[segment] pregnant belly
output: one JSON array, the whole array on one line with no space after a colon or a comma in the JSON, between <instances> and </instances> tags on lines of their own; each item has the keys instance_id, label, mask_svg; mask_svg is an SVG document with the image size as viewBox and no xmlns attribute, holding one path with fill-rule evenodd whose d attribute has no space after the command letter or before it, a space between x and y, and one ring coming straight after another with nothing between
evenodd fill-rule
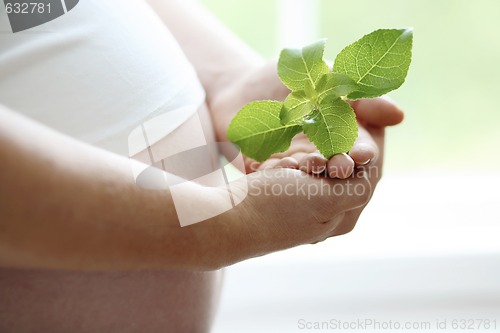
<instances>
[{"instance_id":1,"label":"pregnant belly","mask_svg":"<svg viewBox=\"0 0 500 333\"><path fill-rule=\"evenodd\" d=\"M222 278L222 272L194 272L169 270L112 272L80 272L37 270L19 270L0 268L0 332L49 332L53 333L104 332L108 333L117 332L123 333L130 332L208 332L216 309ZM212 129L206 108L204 106L197 116L201 122L206 141L214 141ZM201 126L199 121L187 121L184 127ZM178 128L181 133L189 128Z\"/></svg>"},{"instance_id":2,"label":"pregnant belly","mask_svg":"<svg viewBox=\"0 0 500 333\"><path fill-rule=\"evenodd\" d=\"M0 272L0 289L2 296L0 304L0 332L28 332L74 332L208 332L216 307L222 272L203 273L176 271L101 272L72 272L29 270L14 270L2 268Z\"/></svg>"}]
</instances>

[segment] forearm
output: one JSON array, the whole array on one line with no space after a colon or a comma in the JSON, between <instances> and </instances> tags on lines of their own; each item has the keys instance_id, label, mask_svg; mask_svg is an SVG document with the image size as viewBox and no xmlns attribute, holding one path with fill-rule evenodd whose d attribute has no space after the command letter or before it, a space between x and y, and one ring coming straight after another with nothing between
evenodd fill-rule
<instances>
[{"instance_id":1,"label":"forearm","mask_svg":"<svg viewBox=\"0 0 500 333\"><path fill-rule=\"evenodd\" d=\"M204 8L194 0L147 0L167 26L178 41L187 56L194 66L207 93L207 100L209 105L214 96L239 79L248 72L260 66L265 63L264 59L232 33Z\"/></svg>"},{"instance_id":2,"label":"forearm","mask_svg":"<svg viewBox=\"0 0 500 333\"><path fill-rule=\"evenodd\" d=\"M169 190L148 190L138 187L134 182L130 160L76 141L0 107L0 160L2 164L0 179L0 266L39 267L66 269L107 269L174 268L203 269L219 265L213 260L224 260L223 254L227 251L224 230L213 232L220 221L213 219L202 226L180 227Z\"/></svg>"}]
</instances>

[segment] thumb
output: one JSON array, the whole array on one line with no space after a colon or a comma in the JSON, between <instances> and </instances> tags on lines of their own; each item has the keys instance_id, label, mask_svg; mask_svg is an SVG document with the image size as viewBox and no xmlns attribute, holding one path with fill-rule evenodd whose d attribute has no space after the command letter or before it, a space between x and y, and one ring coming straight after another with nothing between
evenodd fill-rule
<instances>
[{"instance_id":1,"label":"thumb","mask_svg":"<svg viewBox=\"0 0 500 333\"><path fill-rule=\"evenodd\" d=\"M383 126L381 127L396 125L402 122L404 117L403 111L387 96L371 99L362 99L349 102L355 111L358 120L369 125L376 126Z\"/></svg>"}]
</instances>

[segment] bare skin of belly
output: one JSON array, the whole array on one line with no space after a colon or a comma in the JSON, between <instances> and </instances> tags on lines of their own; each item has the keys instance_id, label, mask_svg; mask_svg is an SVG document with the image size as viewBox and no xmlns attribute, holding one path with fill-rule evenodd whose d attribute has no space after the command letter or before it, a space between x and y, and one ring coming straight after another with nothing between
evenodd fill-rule
<instances>
[{"instance_id":1,"label":"bare skin of belly","mask_svg":"<svg viewBox=\"0 0 500 333\"><path fill-rule=\"evenodd\" d=\"M216 310L222 281L222 271L210 272L196 272L167 270L94 272L39 270L22 270L6 268L0 268L0 332L6 333L43 332L57 333L102 332L109 333L148 332L208 332ZM214 138L210 121L205 107L200 113L207 140L211 142Z\"/></svg>"}]
</instances>

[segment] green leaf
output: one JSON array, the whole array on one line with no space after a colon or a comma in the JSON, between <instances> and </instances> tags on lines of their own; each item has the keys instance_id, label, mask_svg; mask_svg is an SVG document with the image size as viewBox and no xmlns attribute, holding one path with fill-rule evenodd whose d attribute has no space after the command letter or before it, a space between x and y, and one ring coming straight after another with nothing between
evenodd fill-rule
<instances>
[{"instance_id":1,"label":"green leaf","mask_svg":"<svg viewBox=\"0 0 500 333\"><path fill-rule=\"evenodd\" d=\"M273 153L282 152L288 149L292 138L303 129L299 126L294 124L286 125L281 124L280 117L280 112L284 104L276 101L257 101L246 105L238 113L233 119L230 125L227 133L229 140L239 146L243 154L258 161L263 161L269 158Z\"/></svg>"},{"instance_id":2,"label":"green leaf","mask_svg":"<svg viewBox=\"0 0 500 333\"><path fill-rule=\"evenodd\" d=\"M292 92L283 103L272 101L261 101L248 104L234 118L228 130L228 138L240 147L243 153L259 161L264 161L274 153L287 150L293 137L302 130L326 158L350 151L358 135L358 127L354 110L341 98L345 97L353 99L376 97L399 87L405 80L411 60L412 31L403 29L379 30L367 35L344 49L336 58L332 74L323 59L325 40L320 41L300 49L283 49L278 64L278 73L281 80Z\"/></svg>"},{"instance_id":3,"label":"green leaf","mask_svg":"<svg viewBox=\"0 0 500 333\"><path fill-rule=\"evenodd\" d=\"M286 49L282 50L278 63L278 74L282 82L292 91L300 91L306 89L306 82L308 82L312 88L316 88L316 84L323 75L330 72L328 65L323 60L323 56L326 40L321 40L313 44L307 46L301 49Z\"/></svg>"},{"instance_id":4,"label":"green leaf","mask_svg":"<svg viewBox=\"0 0 500 333\"><path fill-rule=\"evenodd\" d=\"M283 107L280 113L280 117L282 124L288 124L293 122L302 121L304 117L310 113L313 109L315 104L307 97L304 91L291 92L288 96L284 102Z\"/></svg>"},{"instance_id":5,"label":"green leaf","mask_svg":"<svg viewBox=\"0 0 500 333\"><path fill-rule=\"evenodd\" d=\"M306 97L312 101L315 101L317 98L317 93L315 88L309 80L305 82L304 91ZM321 80L321 79L317 81L320 82Z\"/></svg>"},{"instance_id":6,"label":"green leaf","mask_svg":"<svg viewBox=\"0 0 500 333\"><path fill-rule=\"evenodd\" d=\"M330 73L323 76L318 83L317 87L318 97L319 102L328 96L332 99L335 99L341 97L346 96L357 90L358 86L351 78L346 75L338 73Z\"/></svg>"},{"instance_id":7,"label":"green leaf","mask_svg":"<svg viewBox=\"0 0 500 333\"><path fill-rule=\"evenodd\" d=\"M309 120L304 123L303 130L311 142L313 142L324 157L328 159L334 155L347 152L351 149L358 134L358 129L355 114L353 110L348 103L338 98L333 100L326 98L321 102L320 107L312 113Z\"/></svg>"},{"instance_id":8,"label":"green leaf","mask_svg":"<svg viewBox=\"0 0 500 333\"><path fill-rule=\"evenodd\" d=\"M348 46L339 53L335 61L333 72L344 74L348 76L355 81L358 86L358 91L349 94L348 97L352 99L377 97L398 88L404 83L409 67L411 60L411 52L413 35L411 29L381 29L373 32L363 37L356 42Z\"/></svg>"}]
</instances>

